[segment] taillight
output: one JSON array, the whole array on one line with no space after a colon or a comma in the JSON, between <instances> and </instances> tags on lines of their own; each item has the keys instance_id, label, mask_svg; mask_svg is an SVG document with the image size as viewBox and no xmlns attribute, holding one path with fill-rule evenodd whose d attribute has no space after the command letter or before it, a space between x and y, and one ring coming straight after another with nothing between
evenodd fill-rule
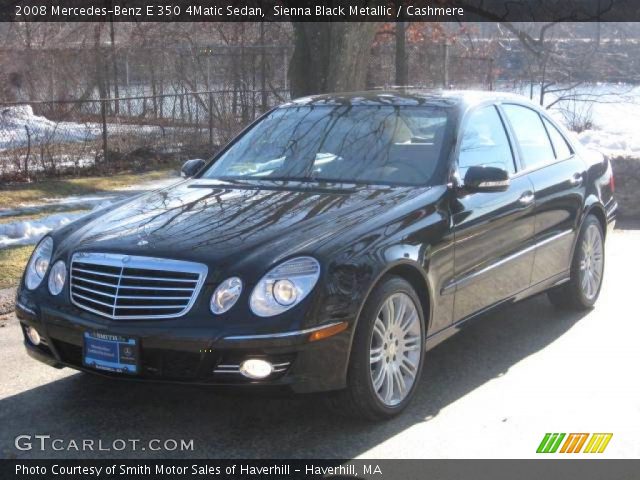
<instances>
[{"instance_id":1,"label":"taillight","mask_svg":"<svg viewBox=\"0 0 640 480\"><path fill-rule=\"evenodd\" d=\"M610 178L609 185L612 194L613 193L615 192L615 179L612 171Z\"/></svg>"}]
</instances>

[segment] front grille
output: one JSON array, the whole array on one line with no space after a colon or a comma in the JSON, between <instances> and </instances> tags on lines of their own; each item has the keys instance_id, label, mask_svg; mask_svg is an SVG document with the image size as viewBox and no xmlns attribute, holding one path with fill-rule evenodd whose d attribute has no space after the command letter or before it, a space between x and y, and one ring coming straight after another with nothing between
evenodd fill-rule
<instances>
[{"instance_id":1,"label":"front grille","mask_svg":"<svg viewBox=\"0 0 640 480\"><path fill-rule=\"evenodd\" d=\"M75 253L72 258L70 272L70 295L72 303L87 311L113 319L137 319L178 317L187 313L195 301L206 277L207 267L200 263L116 254L92 253Z\"/></svg>"}]
</instances>

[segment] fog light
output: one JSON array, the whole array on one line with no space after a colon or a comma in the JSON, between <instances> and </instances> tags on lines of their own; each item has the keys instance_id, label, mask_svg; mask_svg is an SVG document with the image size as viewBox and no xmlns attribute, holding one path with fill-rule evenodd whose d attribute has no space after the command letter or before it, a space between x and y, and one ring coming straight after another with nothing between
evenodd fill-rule
<instances>
[{"instance_id":1,"label":"fog light","mask_svg":"<svg viewBox=\"0 0 640 480\"><path fill-rule=\"evenodd\" d=\"M30 342L35 346L39 345L41 341L41 338L39 334L35 328L31 327L27 327L26 330L26 334Z\"/></svg>"},{"instance_id":2,"label":"fog light","mask_svg":"<svg viewBox=\"0 0 640 480\"><path fill-rule=\"evenodd\" d=\"M250 359L243 361L240 367L240 371L243 376L253 379L261 379L265 378L271 374L273 370L273 367L271 363L265 360L259 359Z\"/></svg>"}]
</instances>

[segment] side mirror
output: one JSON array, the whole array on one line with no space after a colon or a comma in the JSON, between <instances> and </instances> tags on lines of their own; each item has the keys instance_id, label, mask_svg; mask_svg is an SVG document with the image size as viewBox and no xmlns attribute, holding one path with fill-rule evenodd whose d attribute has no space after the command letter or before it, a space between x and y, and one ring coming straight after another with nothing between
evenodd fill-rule
<instances>
[{"instance_id":1,"label":"side mirror","mask_svg":"<svg viewBox=\"0 0 640 480\"><path fill-rule=\"evenodd\" d=\"M510 184L509 173L505 170L500 168L487 166L473 166L468 168L464 178L464 189L470 192L502 192L507 190Z\"/></svg>"},{"instance_id":2,"label":"side mirror","mask_svg":"<svg viewBox=\"0 0 640 480\"><path fill-rule=\"evenodd\" d=\"M201 159L192 159L186 161L183 165L181 169L181 176L187 178L194 176L197 172L205 166L205 161Z\"/></svg>"}]
</instances>

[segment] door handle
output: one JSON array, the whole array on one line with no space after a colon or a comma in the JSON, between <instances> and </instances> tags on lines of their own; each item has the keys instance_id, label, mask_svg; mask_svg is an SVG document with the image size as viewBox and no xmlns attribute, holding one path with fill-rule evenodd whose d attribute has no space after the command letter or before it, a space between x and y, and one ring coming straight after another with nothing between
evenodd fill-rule
<instances>
[{"instance_id":1,"label":"door handle","mask_svg":"<svg viewBox=\"0 0 640 480\"><path fill-rule=\"evenodd\" d=\"M583 178L581 173L576 173L570 178L569 182L571 186L579 186L582 182Z\"/></svg>"},{"instance_id":2,"label":"door handle","mask_svg":"<svg viewBox=\"0 0 640 480\"><path fill-rule=\"evenodd\" d=\"M522 205L526 206L532 204L535 198L535 195L530 191L526 191L519 197L518 202Z\"/></svg>"}]
</instances>

